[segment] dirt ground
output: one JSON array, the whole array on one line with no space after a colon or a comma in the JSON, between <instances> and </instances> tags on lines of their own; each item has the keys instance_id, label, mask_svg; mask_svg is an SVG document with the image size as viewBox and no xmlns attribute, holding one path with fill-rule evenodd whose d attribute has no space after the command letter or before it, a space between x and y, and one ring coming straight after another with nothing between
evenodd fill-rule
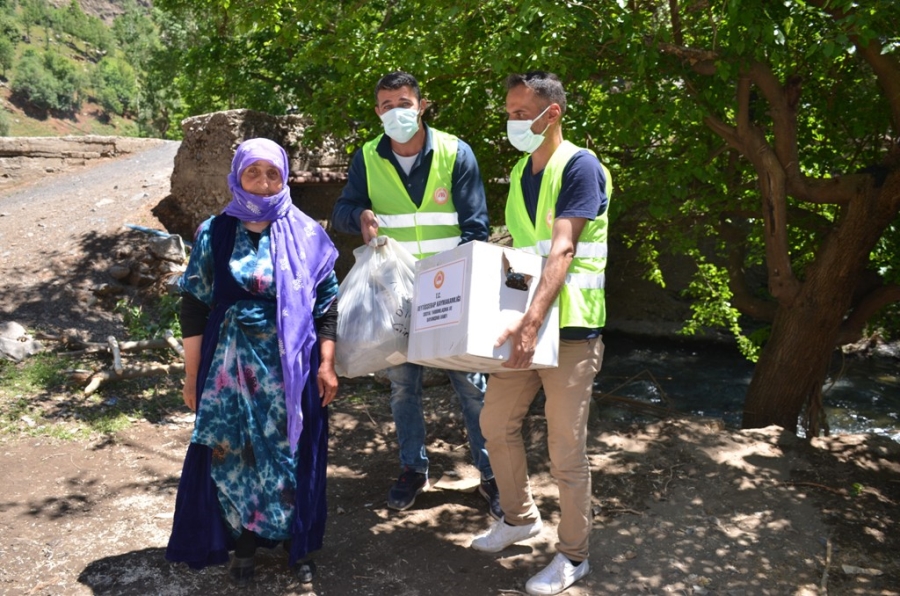
<instances>
[{"instance_id":1,"label":"dirt ground","mask_svg":"<svg viewBox=\"0 0 900 596\"><path fill-rule=\"evenodd\" d=\"M422 494L410 510L397 513L385 508L386 492L399 471L387 389L375 382L347 383L332 409L326 546L316 556L318 574L311 584L300 584L286 570L286 554L279 549L261 552L256 583L242 591L229 586L224 566L196 572L164 560L179 474L193 419L186 407L171 405L152 421L138 417L123 431L70 441L29 435L28 420L21 420L19 431L0 435L0 593L44 595L144 595L231 594L419 596L524 594L524 582L553 556L557 510L556 491L547 461L546 430L538 400L526 422L532 486L546 524L541 535L492 556L468 548L472 535L489 526L485 503L477 493L455 397L446 385L426 390L432 489ZM805 595L900 595L900 445L880 436L847 435L803 441L777 428L748 431L727 430L714 419L621 420L621 412L599 403L589 438L594 510L590 575L564 593L573 596L626 594ZM165 196L176 144L164 144L132 157L99 164L81 172L51 177L0 193L0 320L15 320L32 329L82 328L96 340L123 329L120 316L103 311L90 297L89 286L99 283L128 222L156 228L148 209ZM68 402L80 399L77 387L63 393L22 397L33 400ZM607 354L616 351L616 337L607 338Z\"/></svg>"}]
</instances>

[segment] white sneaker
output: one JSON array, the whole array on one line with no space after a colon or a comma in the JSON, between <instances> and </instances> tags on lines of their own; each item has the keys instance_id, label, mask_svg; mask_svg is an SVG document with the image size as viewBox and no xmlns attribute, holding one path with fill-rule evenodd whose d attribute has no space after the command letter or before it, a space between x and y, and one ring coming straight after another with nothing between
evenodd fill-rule
<instances>
[{"instance_id":1,"label":"white sneaker","mask_svg":"<svg viewBox=\"0 0 900 596\"><path fill-rule=\"evenodd\" d=\"M533 523L520 526L513 526L505 523L502 519L497 521L485 532L475 537L470 545L473 549L485 552L498 552L513 544L535 536L541 532L542 522L540 518Z\"/></svg>"},{"instance_id":2,"label":"white sneaker","mask_svg":"<svg viewBox=\"0 0 900 596\"><path fill-rule=\"evenodd\" d=\"M578 566L574 566L564 554L558 553L548 566L527 581L525 588L528 595L551 595L558 594L589 573L589 563L587 559L581 562Z\"/></svg>"}]
</instances>

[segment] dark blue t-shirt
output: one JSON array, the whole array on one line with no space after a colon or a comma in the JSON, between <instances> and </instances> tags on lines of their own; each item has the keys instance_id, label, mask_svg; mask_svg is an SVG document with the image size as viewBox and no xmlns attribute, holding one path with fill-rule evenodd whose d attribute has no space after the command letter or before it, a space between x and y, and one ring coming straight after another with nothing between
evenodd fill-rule
<instances>
[{"instance_id":1,"label":"dark blue t-shirt","mask_svg":"<svg viewBox=\"0 0 900 596\"><path fill-rule=\"evenodd\" d=\"M572 217L593 220L607 211L608 199L605 192L606 186L605 173L597 157L585 150L580 150L572 157L564 169L562 185L557 199L555 217ZM532 175L531 157L523 171L521 184L525 205L532 223L535 223L538 200L544 170ZM598 336L603 332L600 328L567 327L560 330L560 338L569 340L590 339Z\"/></svg>"},{"instance_id":2,"label":"dark blue t-shirt","mask_svg":"<svg viewBox=\"0 0 900 596\"><path fill-rule=\"evenodd\" d=\"M563 170L563 180L556 206L555 217L575 217L593 220L607 210L608 198L605 193L606 183L605 174L598 159L588 151L583 150L576 153ZM532 175L530 157L522 177L522 189L526 208L533 224L535 221L540 187L544 170Z\"/></svg>"}]
</instances>

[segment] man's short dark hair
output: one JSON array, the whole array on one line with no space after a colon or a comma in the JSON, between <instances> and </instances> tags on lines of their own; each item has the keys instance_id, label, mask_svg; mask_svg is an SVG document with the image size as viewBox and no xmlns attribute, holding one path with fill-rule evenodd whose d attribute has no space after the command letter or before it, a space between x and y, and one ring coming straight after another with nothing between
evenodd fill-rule
<instances>
[{"instance_id":1,"label":"man's short dark hair","mask_svg":"<svg viewBox=\"0 0 900 596\"><path fill-rule=\"evenodd\" d=\"M378 93L382 90L396 90L405 87L409 87L414 91L417 101L421 101L421 94L418 82L414 76L408 73L401 71L396 71L383 76L376 85L375 90L376 105L378 100Z\"/></svg>"},{"instance_id":2,"label":"man's short dark hair","mask_svg":"<svg viewBox=\"0 0 900 596\"><path fill-rule=\"evenodd\" d=\"M550 72L544 71L531 71L524 74L513 74L507 77L506 84L507 91L511 90L521 85L533 90L536 96L546 101L547 105L557 103L560 107L562 113L565 113L567 105L566 100L566 94L562 83L556 75Z\"/></svg>"}]
</instances>

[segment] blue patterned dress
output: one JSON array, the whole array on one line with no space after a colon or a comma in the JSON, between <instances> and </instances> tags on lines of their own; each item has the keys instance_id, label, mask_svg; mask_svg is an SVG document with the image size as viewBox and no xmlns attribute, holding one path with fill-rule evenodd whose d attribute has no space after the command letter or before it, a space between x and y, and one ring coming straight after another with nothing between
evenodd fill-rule
<instances>
[{"instance_id":1,"label":"blue patterned dress","mask_svg":"<svg viewBox=\"0 0 900 596\"><path fill-rule=\"evenodd\" d=\"M204 379L199 401L191 448L208 448L209 474L214 485L219 511L232 540L245 528L270 541L285 540L310 531L310 525L324 526L324 509L319 522L311 521L306 510L297 515L298 506L324 507L324 465L314 466L320 470L319 478L311 479L298 472L298 461L310 460L324 462L325 455L322 440L302 441L293 455L288 438L283 376L276 329L275 283L269 230L262 231L256 248L243 225L233 225L233 250L227 264L230 279L239 289L234 302L222 313L215 344L208 345L201 370ZM182 279L182 289L213 308L216 264L211 218L198 229L188 267ZM179 537L179 503L176 503L176 523L167 553L169 559L187 562L195 567L222 561L221 543L204 559L188 552L207 539L206 530ZM337 292L337 279L333 272L318 286L313 318L318 318L328 309ZM318 418L325 420L324 409L310 397L304 434L328 435L320 419L318 428L313 424ZM178 501L197 490L185 484L184 474L205 475L205 471L189 470L187 459ZM298 543L293 559L321 542L321 535ZM212 502L202 511L192 515L212 515ZM315 386L316 370L310 371L311 384ZM316 368L318 361L317 346L314 350Z\"/></svg>"}]
</instances>

